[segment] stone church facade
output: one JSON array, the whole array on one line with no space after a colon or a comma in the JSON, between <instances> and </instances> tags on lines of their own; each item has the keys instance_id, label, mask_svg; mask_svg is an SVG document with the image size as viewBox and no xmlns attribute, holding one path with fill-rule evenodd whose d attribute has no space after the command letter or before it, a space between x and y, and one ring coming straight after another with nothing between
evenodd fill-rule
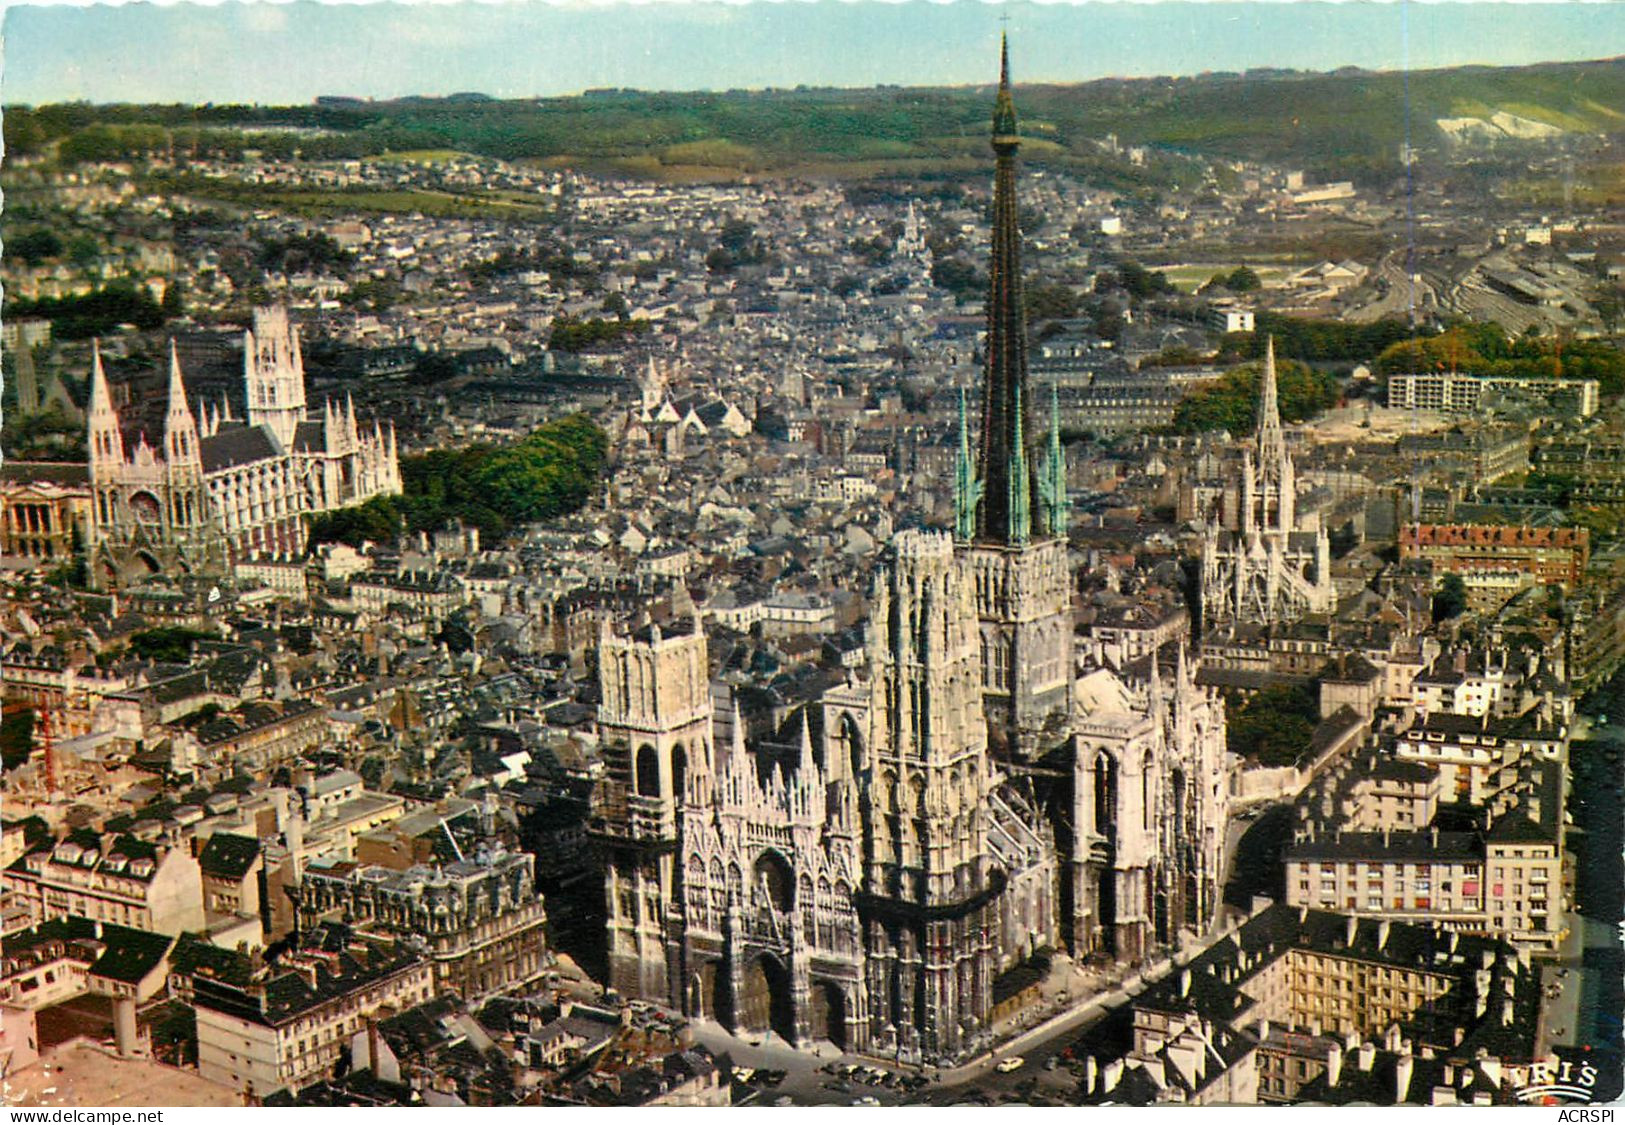
<instances>
[{"instance_id":1,"label":"stone church facade","mask_svg":"<svg viewBox=\"0 0 1625 1125\"><path fill-rule=\"evenodd\" d=\"M1183 636L1119 666L1098 661L1074 641L1065 460L1052 402L1048 435L1039 440L1028 389L1014 169L1017 133L1006 62L994 117L995 219L981 425L975 454L962 405L954 531L907 530L894 537L870 592L865 665L792 718L793 755L747 745L742 719L713 714L706 636L699 620L605 626L599 643L600 737L608 773L595 796L592 831L604 854L610 986L746 1033L775 1033L798 1047L818 1042L925 1063L962 1058L988 1045L996 979L1046 947L1137 962L1212 924L1219 900L1230 777L1222 699L1198 685Z\"/></svg>"},{"instance_id":2,"label":"stone church facade","mask_svg":"<svg viewBox=\"0 0 1625 1125\"><path fill-rule=\"evenodd\" d=\"M990 760L980 696L979 635L969 570L944 532L910 531L897 536L874 592L875 622L869 633L869 677L846 684L798 716L799 756L791 768L750 751L737 714L723 743L714 738L704 630L693 619L606 633L600 643L600 732L608 774L595 806L593 832L605 850L610 984L624 993L656 999L740 1030L777 1033L798 1046L821 1041L923 1061L959 1055L986 1029L996 975L1055 942L1055 855L1050 830L1029 795Z\"/></svg>"},{"instance_id":3,"label":"stone church facade","mask_svg":"<svg viewBox=\"0 0 1625 1125\"><path fill-rule=\"evenodd\" d=\"M358 422L353 403L326 403L318 416L308 411L299 336L282 309L259 309L244 340L246 422L233 419L228 403L201 407L201 420L193 410L173 346L170 355L166 413L161 439L155 446L144 432L129 433L114 404L98 350L94 358L87 424L91 497L90 574L96 584L112 588L150 575L221 571L233 561L256 556L289 557L304 553L308 517L401 491L398 451L392 427Z\"/></svg>"},{"instance_id":4,"label":"stone church facade","mask_svg":"<svg viewBox=\"0 0 1625 1125\"><path fill-rule=\"evenodd\" d=\"M1298 530L1295 466L1286 446L1279 413L1273 339L1268 343L1262 372L1256 441L1226 476L1229 483L1197 514L1207 523L1202 553L1201 597L1204 634L1235 634L1238 630L1294 621L1310 614L1329 613L1336 605L1336 592L1332 582L1329 538L1325 529Z\"/></svg>"}]
</instances>

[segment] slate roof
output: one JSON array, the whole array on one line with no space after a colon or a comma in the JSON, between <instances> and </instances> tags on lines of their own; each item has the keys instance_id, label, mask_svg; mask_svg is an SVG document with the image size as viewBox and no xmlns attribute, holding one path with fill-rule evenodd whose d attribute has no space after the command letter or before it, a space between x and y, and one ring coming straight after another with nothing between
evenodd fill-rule
<instances>
[{"instance_id":1,"label":"slate roof","mask_svg":"<svg viewBox=\"0 0 1625 1125\"><path fill-rule=\"evenodd\" d=\"M211 835L199 856L199 863L204 875L225 879L238 880L247 874L260 854L259 841L254 838L224 832Z\"/></svg>"},{"instance_id":2,"label":"slate roof","mask_svg":"<svg viewBox=\"0 0 1625 1125\"><path fill-rule=\"evenodd\" d=\"M1283 857L1288 862L1323 860L1367 860L1428 862L1441 863L1482 861L1484 853L1480 834L1470 832L1439 832L1436 843L1428 830L1402 832L1344 832L1335 836L1325 836L1289 846Z\"/></svg>"},{"instance_id":3,"label":"slate roof","mask_svg":"<svg viewBox=\"0 0 1625 1125\"><path fill-rule=\"evenodd\" d=\"M176 940L172 937L76 916L66 916L47 921L34 928L9 935L0 943L0 951L6 959L26 959L29 953L55 942L71 948L76 942L82 959L89 962L89 975L131 984L137 983L161 965Z\"/></svg>"},{"instance_id":4,"label":"slate roof","mask_svg":"<svg viewBox=\"0 0 1625 1125\"><path fill-rule=\"evenodd\" d=\"M22 461L7 459L0 467L0 481L27 484L53 484L64 487L85 486L89 483L88 463Z\"/></svg>"},{"instance_id":5,"label":"slate roof","mask_svg":"<svg viewBox=\"0 0 1625 1125\"><path fill-rule=\"evenodd\" d=\"M293 449L300 452L319 451L325 449L325 423L318 421L304 421L297 424L293 441Z\"/></svg>"},{"instance_id":6,"label":"slate roof","mask_svg":"<svg viewBox=\"0 0 1625 1125\"><path fill-rule=\"evenodd\" d=\"M239 425L230 427L223 427L214 436L200 439L199 447L203 468L206 473L212 473L260 461L279 458L285 453L274 434L267 427Z\"/></svg>"}]
</instances>

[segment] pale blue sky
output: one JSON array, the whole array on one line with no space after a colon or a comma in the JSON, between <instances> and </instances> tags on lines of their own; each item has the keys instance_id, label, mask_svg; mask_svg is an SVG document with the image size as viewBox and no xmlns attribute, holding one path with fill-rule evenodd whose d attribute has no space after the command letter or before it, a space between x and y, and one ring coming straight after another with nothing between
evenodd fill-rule
<instances>
[{"instance_id":1,"label":"pale blue sky","mask_svg":"<svg viewBox=\"0 0 1625 1125\"><path fill-rule=\"evenodd\" d=\"M541 2L422 4L227 3L217 5L17 6L7 10L0 100L14 104L65 100L302 103L321 93L377 97L476 91L502 97L560 94L607 86L678 90L807 85L861 86L983 83L990 79L1001 12L1008 14L1017 81L1079 81L1105 76L1177 75L1265 66L1323 70L1348 65L1393 69L1610 57L1625 54L1625 3L1300 2L1030 3L759 0L755 3Z\"/></svg>"}]
</instances>

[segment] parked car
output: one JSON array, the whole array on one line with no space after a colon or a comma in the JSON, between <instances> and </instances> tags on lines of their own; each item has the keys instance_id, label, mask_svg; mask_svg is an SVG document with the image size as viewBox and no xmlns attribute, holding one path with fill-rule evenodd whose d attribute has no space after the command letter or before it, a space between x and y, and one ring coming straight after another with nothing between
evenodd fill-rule
<instances>
[{"instance_id":1,"label":"parked car","mask_svg":"<svg viewBox=\"0 0 1625 1125\"><path fill-rule=\"evenodd\" d=\"M1025 1063L1023 1056L1012 1056L1002 1060L995 1067L996 1071L1000 1073L1010 1073L1020 1069Z\"/></svg>"}]
</instances>

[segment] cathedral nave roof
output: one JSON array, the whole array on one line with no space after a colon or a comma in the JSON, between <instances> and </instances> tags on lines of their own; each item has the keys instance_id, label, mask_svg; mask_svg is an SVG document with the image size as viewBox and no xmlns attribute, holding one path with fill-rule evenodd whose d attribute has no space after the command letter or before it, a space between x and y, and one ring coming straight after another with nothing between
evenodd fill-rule
<instances>
[{"instance_id":1,"label":"cathedral nave roof","mask_svg":"<svg viewBox=\"0 0 1625 1125\"><path fill-rule=\"evenodd\" d=\"M285 454L274 434L267 427L242 425L222 429L213 436L201 439L198 443L204 472L213 473L261 461L278 459Z\"/></svg>"}]
</instances>

